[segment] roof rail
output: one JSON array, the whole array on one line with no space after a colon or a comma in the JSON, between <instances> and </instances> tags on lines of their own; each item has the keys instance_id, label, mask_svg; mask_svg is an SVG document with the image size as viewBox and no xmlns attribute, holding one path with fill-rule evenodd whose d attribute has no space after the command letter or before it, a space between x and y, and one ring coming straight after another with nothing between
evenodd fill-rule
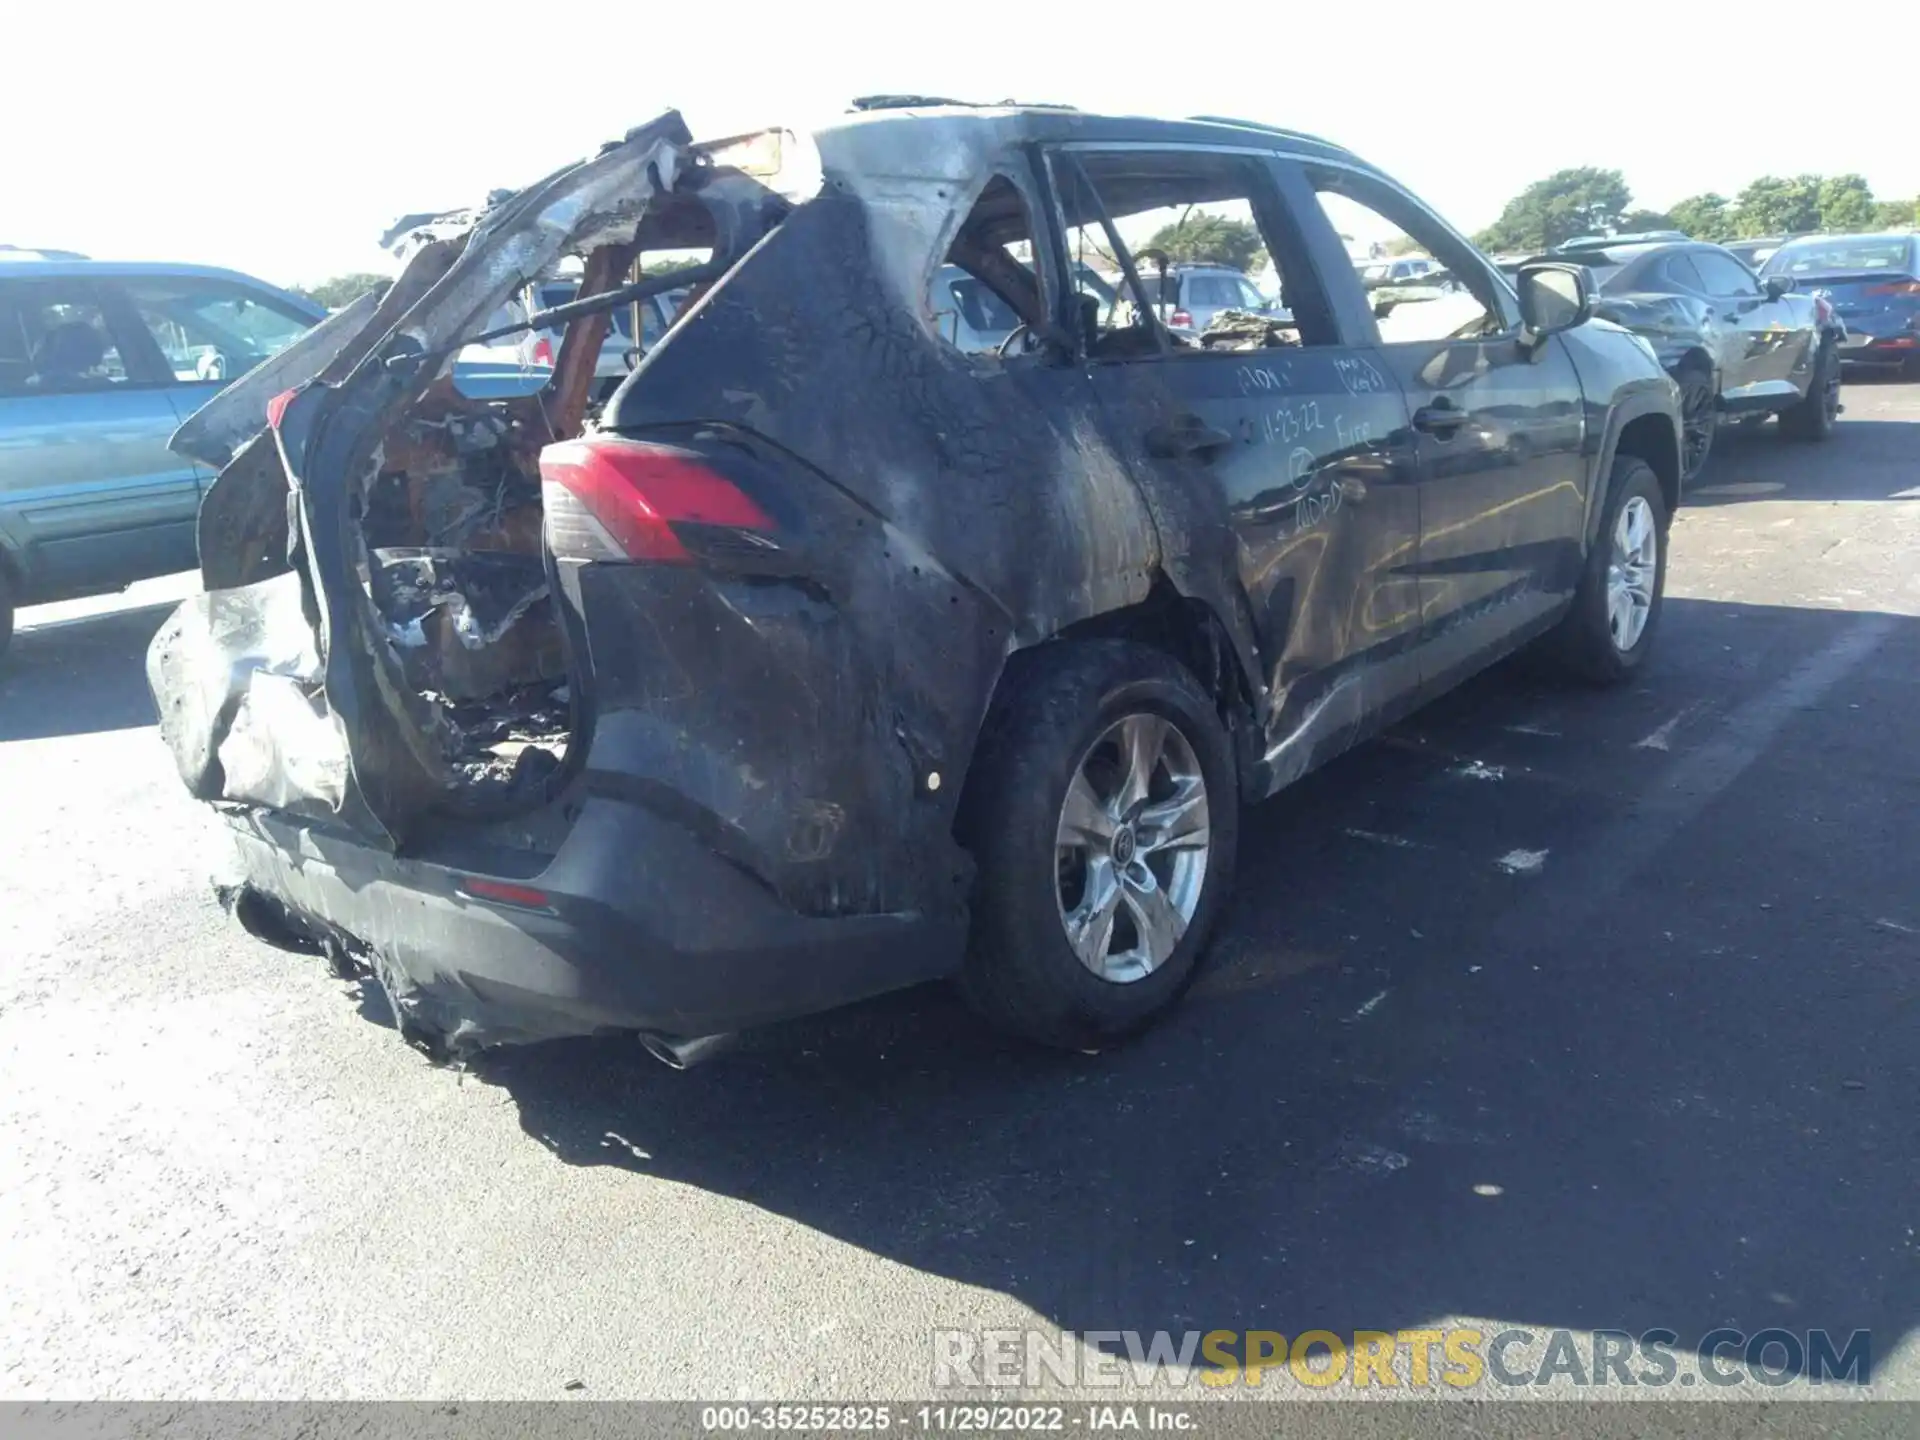
<instances>
[{"instance_id":1,"label":"roof rail","mask_svg":"<svg viewBox=\"0 0 1920 1440\"><path fill-rule=\"evenodd\" d=\"M849 102L851 111L862 112L897 109L951 107L959 108L1036 109L1071 111L1078 107L1059 103L1004 99L996 101L973 101L947 97L910 94L879 94L857 97Z\"/></svg>"},{"instance_id":2,"label":"roof rail","mask_svg":"<svg viewBox=\"0 0 1920 1440\"><path fill-rule=\"evenodd\" d=\"M69 261L84 261L91 258L78 252L40 247L26 247L9 244L0 244L0 255L4 255L8 258Z\"/></svg>"},{"instance_id":3,"label":"roof rail","mask_svg":"<svg viewBox=\"0 0 1920 1440\"><path fill-rule=\"evenodd\" d=\"M1324 146L1330 149L1345 150L1343 146L1307 132L1239 118L1215 115L1194 115L1186 118L1193 122L1213 124L1258 131Z\"/></svg>"}]
</instances>

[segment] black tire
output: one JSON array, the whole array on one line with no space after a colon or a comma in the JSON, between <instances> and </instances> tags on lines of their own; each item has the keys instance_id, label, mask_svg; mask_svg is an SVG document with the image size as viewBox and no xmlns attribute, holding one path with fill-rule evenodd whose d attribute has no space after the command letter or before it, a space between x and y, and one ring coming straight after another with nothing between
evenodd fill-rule
<instances>
[{"instance_id":1,"label":"black tire","mask_svg":"<svg viewBox=\"0 0 1920 1440\"><path fill-rule=\"evenodd\" d=\"M9 646L13 634L14 624L14 601L10 578L4 564L0 564L0 656L4 656Z\"/></svg>"},{"instance_id":2,"label":"black tire","mask_svg":"<svg viewBox=\"0 0 1920 1440\"><path fill-rule=\"evenodd\" d=\"M1690 363L1674 377L1682 390L1682 491L1692 485L1705 468L1712 450L1719 423L1718 392L1711 370L1702 363Z\"/></svg>"},{"instance_id":3,"label":"black tire","mask_svg":"<svg viewBox=\"0 0 1920 1440\"><path fill-rule=\"evenodd\" d=\"M1818 441L1831 437L1838 414L1841 379L1841 367L1837 351L1831 341L1823 342L1815 361L1814 372L1807 394L1801 401L1779 414L1781 435L1797 440Z\"/></svg>"},{"instance_id":4,"label":"black tire","mask_svg":"<svg viewBox=\"0 0 1920 1440\"><path fill-rule=\"evenodd\" d=\"M1558 627L1543 639L1543 650L1562 669L1592 684L1618 684L1638 673L1650 651L1662 610L1668 553L1669 513L1658 479L1646 462L1634 456L1617 456L1613 464L1603 519L1570 611ZM1610 608L1610 575L1615 557L1617 528L1622 514L1636 499L1645 503L1650 511L1656 550L1650 602L1637 636L1624 649L1617 639Z\"/></svg>"},{"instance_id":5,"label":"black tire","mask_svg":"<svg viewBox=\"0 0 1920 1440\"><path fill-rule=\"evenodd\" d=\"M1232 743L1211 699L1187 669L1160 651L1123 640L1062 643L1016 657L977 754L959 830L977 862L969 952L959 984L975 1010L998 1029L1051 1046L1091 1050L1136 1033L1169 1009L1190 985L1233 881L1240 801ZM1203 782L1209 841L1190 918L1163 960L1135 979L1109 980L1082 961L1069 940L1065 915L1074 851L1059 844L1068 787L1084 768L1101 764L1111 735L1131 717L1168 722L1187 748L1151 774L1162 786L1189 760ZM1135 919L1137 895L1122 894L1116 884L1109 935L1098 942L1102 956L1130 933L1142 951L1151 947ZM1181 863L1171 851L1150 858L1144 837L1137 857L1132 843L1101 858L1169 866ZM1160 879L1160 894L1172 902L1176 880ZM1109 873L1135 873L1129 864Z\"/></svg>"}]
</instances>

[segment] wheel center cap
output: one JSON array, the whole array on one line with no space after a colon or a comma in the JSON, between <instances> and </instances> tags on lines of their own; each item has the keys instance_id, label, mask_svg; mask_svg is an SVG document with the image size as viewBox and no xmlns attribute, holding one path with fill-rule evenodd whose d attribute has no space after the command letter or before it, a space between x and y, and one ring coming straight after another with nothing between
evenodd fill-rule
<instances>
[{"instance_id":1,"label":"wheel center cap","mask_svg":"<svg viewBox=\"0 0 1920 1440\"><path fill-rule=\"evenodd\" d=\"M1137 846L1137 841L1132 825L1123 825L1116 832L1112 841L1111 852L1114 862L1121 867L1128 866L1135 857Z\"/></svg>"}]
</instances>

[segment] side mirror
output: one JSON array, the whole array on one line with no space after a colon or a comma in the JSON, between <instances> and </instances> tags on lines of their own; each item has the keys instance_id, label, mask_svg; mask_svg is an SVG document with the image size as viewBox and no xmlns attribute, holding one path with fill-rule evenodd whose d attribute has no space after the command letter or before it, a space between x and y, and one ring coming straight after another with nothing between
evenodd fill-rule
<instances>
[{"instance_id":1,"label":"side mirror","mask_svg":"<svg viewBox=\"0 0 1920 1440\"><path fill-rule=\"evenodd\" d=\"M1796 280L1789 274L1773 274L1764 277L1763 284L1768 298L1776 300L1796 289Z\"/></svg>"},{"instance_id":2,"label":"side mirror","mask_svg":"<svg viewBox=\"0 0 1920 1440\"><path fill-rule=\"evenodd\" d=\"M1539 263L1520 267L1516 280L1524 327L1533 341L1576 327L1593 317L1594 301L1586 270L1577 264Z\"/></svg>"}]
</instances>

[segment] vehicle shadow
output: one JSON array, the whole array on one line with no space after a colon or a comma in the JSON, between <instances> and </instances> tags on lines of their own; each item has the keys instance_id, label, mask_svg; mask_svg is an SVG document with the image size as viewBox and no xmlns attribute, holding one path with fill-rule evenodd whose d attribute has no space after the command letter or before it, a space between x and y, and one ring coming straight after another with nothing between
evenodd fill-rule
<instances>
[{"instance_id":1,"label":"vehicle shadow","mask_svg":"<svg viewBox=\"0 0 1920 1440\"><path fill-rule=\"evenodd\" d=\"M1772 424L1723 428L1702 473L1689 487L1683 503L1688 507L1707 507L1754 500L1831 502L1909 500L1920 481L1920 422L1846 417L1828 442L1810 443L1788 439Z\"/></svg>"},{"instance_id":2,"label":"vehicle shadow","mask_svg":"<svg viewBox=\"0 0 1920 1440\"><path fill-rule=\"evenodd\" d=\"M1920 374L1910 373L1900 365L1873 365L1849 364L1843 367L1843 386L1850 387L1857 385L1880 386L1910 385L1920 378Z\"/></svg>"},{"instance_id":3,"label":"vehicle shadow","mask_svg":"<svg viewBox=\"0 0 1920 1440\"><path fill-rule=\"evenodd\" d=\"M0 662L0 742L136 728L154 724L157 718L145 676L146 648L176 600L83 617L21 626Z\"/></svg>"},{"instance_id":4,"label":"vehicle shadow","mask_svg":"<svg viewBox=\"0 0 1920 1440\"><path fill-rule=\"evenodd\" d=\"M1728 784L1726 755L1695 766L1650 741L1650 720L1745 685L1765 702L1772 682L1837 644L1859 615L1740 606L1746 655L1717 644L1735 606L1673 600L1661 667L1644 685L1573 699L1513 665L1495 670L1247 816L1238 897L1201 983L1167 1022L1135 1042L1096 1056L1043 1053L994 1039L939 986L749 1036L739 1052L676 1075L618 1036L494 1053L477 1069L516 1103L523 1128L566 1164L621 1167L755 1205L907 1266L1013 1296L1064 1330L1397 1330L1451 1315L1498 1316L1536 1327L1672 1329L1690 1346L1716 1327L1869 1330L1882 1358L1915 1321L1912 1225L1915 972L1896 932L1856 935L1833 919L1850 884L1875 896L1907 893L1891 859L1869 875L1843 842L1803 860L1778 817L1816 803L1774 781L1717 791L1709 822L1658 828L1677 795ZM1486 859L1522 835L1557 856L1559 890L1520 891ZM1778 723L1860 727L1859 708L1793 705ZM1504 789L1470 773L1493 738L1509 775ZM1903 847L1863 811L1848 819L1865 846ZM1824 893L1779 905L1781 868ZM1920 659L1920 622L1900 620L1901 664ZM1910 763L1883 783L1920 795L1920 770Z\"/></svg>"}]
</instances>

